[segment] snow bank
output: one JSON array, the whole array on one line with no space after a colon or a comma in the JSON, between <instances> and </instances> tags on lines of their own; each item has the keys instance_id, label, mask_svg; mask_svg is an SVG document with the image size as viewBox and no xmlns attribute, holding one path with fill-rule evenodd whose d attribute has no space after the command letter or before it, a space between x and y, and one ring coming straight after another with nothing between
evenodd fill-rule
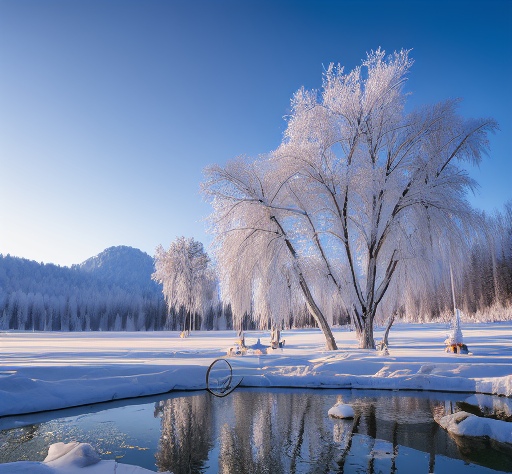
<instances>
[{"instance_id":1,"label":"snow bank","mask_svg":"<svg viewBox=\"0 0 512 474\"><path fill-rule=\"evenodd\" d=\"M499 397L499 398L481 394L475 394L464 400L465 403L477 407L483 413L489 415L499 415L503 417L512 418L512 398Z\"/></svg>"},{"instance_id":2,"label":"snow bank","mask_svg":"<svg viewBox=\"0 0 512 474\"><path fill-rule=\"evenodd\" d=\"M22 369L6 374L0 373L0 416L50 410L133 397L138 397L168 392L174 390L192 390L203 389L206 369L202 367L183 366L165 370L160 367L146 367L142 368L126 367L112 367L108 369L103 368L63 367L44 370Z\"/></svg>"},{"instance_id":3,"label":"snow bank","mask_svg":"<svg viewBox=\"0 0 512 474\"><path fill-rule=\"evenodd\" d=\"M52 444L49 449L48 455L43 462L32 462L22 461L11 463L0 464L0 474L87 474L141 474L153 472L140 467L117 463L116 461L102 461L92 446L86 443L71 442L71 443L60 443Z\"/></svg>"},{"instance_id":4,"label":"snow bank","mask_svg":"<svg viewBox=\"0 0 512 474\"><path fill-rule=\"evenodd\" d=\"M475 416L464 411L460 411L453 414L447 415L443 417L438 421L441 426L449 432L457 436L474 437L486 437L499 442L512 444L512 423L493 419Z\"/></svg>"},{"instance_id":5,"label":"snow bank","mask_svg":"<svg viewBox=\"0 0 512 474\"><path fill-rule=\"evenodd\" d=\"M512 375L506 375L508 376L500 377L486 378L476 379L476 386L474 391L478 393L489 394L494 394L503 395L508 397L512 397Z\"/></svg>"},{"instance_id":6,"label":"snow bank","mask_svg":"<svg viewBox=\"0 0 512 474\"><path fill-rule=\"evenodd\" d=\"M50 333L16 332L0 333L0 416L37 412L126 398L165 393L174 390L198 390L206 388L206 371L214 360L225 356L225 349L236 341L236 331L199 331L184 339L176 332L138 333ZM472 347L473 355L446 354L443 342L447 326L440 324L395 324L389 336L389 355L383 355L375 351L358 349L354 332L339 328L333 331L340 351L325 351L325 338L319 330L297 330L285 332L286 348L270 353L229 358L233 371L233 385L242 378L242 387L353 388L359 389L428 390L494 394L512 397L512 322L504 323L464 325L465 341ZM260 340L262 345L270 345L270 332L250 331L245 333L247 346Z\"/></svg>"}]
</instances>

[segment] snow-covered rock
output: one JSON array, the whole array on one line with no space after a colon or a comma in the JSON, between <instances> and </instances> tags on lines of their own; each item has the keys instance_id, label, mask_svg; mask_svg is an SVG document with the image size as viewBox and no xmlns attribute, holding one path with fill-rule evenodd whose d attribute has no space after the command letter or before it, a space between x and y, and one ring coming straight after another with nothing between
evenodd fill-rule
<instances>
[{"instance_id":1,"label":"snow-covered rock","mask_svg":"<svg viewBox=\"0 0 512 474\"><path fill-rule=\"evenodd\" d=\"M49 448L48 455L43 462L32 462L24 461L0 464L0 474L145 474L153 472L141 467L118 463L115 461L102 461L97 453L91 445L86 443L71 442L69 443L58 443L52 444Z\"/></svg>"},{"instance_id":2,"label":"snow-covered rock","mask_svg":"<svg viewBox=\"0 0 512 474\"><path fill-rule=\"evenodd\" d=\"M342 419L353 418L355 414L353 409L350 405L342 404L338 404L329 409L328 414L330 416L334 418L338 418Z\"/></svg>"},{"instance_id":3,"label":"snow-covered rock","mask_svg":"<svg viewBox=\"0 0 512 474\"><path fill-rule=\"evenodd\" d=\"M439 419L438 423L449 432L457 436L472 437L487 437L498 442L512 444L512 423L489 418L479 417L463 411L460 411L453 414L447 415Z\"/></svg>"},{"instance_id":4,"label":"snow-covered rock","mask_svg":"<svg viewBox=\"0 0 512 474\"><path fill-rule=\"evenodd\" d=\"M76 442L64 443L61 442L50 445L48 454L44 461L46 463L50 466L56 467L65 466L71 466L81 468L95 464L101 461L101 459L98 454L90 444L86 443L81 443L74 441Z\"/></svg>"}]
</instances>

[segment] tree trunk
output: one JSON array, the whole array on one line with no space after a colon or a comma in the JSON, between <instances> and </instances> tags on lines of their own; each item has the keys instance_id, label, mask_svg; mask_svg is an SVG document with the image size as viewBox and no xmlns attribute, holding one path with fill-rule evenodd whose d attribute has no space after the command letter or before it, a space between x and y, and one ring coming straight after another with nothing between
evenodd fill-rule
<instances>
[{"instance_id":1,"label":"tree trunk","mask_svg":"<svg viewBox=\"0 0 512 474\"><path fill-rule=\"evenodd\" d=\"M390 330L395 318L395 314L391 315L388 321L388 322L384 335L382 343L386 345L384 346L388 346L388 337Z\"/></svg>"},{"instance_id":2,"label":"tree trunk","mask_svg":"<svg viewBox=\"0 0 512 474\"><path fill-rule=\"evenodd\" d=\"M328 350L337 350L338 348L335 340L331 330L323 314L316 304L312 296L308 286L301 273L299 273L299 280L301 288L305 296L307 305L310 312L313 317L322 331L326 339L326 346Z\"/></svg>"},{"instance_id":3,"label":"tree trunk","mask_svg":"<svg viewBox=\"0 0 512 474\"><path fill-rule=\"evenodd\" d=\"M292 257L293 257L295 269L299 280L299 283L305 297L308 308L311 314L324 334L326 341L326 346L328 350L338 350L333 334L322 312L315 302L308 285L302 273L298 262L297 253L292 243L288 238L284 229L274 215L270 219L275 222L279 229L281 234Z\"/></svg>"},{"instance_id":4,"label":"tree trunk","mask_svg":"<svg viewBox=\"0 0 512 474\"><path fill-rule=\"evenodd\" d=\"M359 348L364 349L375 349L375 343L373 333L373 318L368 316L363 323L363 331L358 333L359 344Z\"/></svg>"}]
</instances>

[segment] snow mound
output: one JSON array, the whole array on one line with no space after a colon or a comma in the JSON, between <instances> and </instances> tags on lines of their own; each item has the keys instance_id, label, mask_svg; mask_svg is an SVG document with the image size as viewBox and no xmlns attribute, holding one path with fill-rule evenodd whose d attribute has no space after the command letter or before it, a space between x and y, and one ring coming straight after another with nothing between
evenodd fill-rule
<instances>
[{"instance_id":1,"label":"snow mound","mask_svg":"<svg viewBox=\"0 0 512 474\"><path fill-rule=\"evenodd\" d=\"M480 417L471 414L464 411L460 411L453 414L444 416L439 420L439 424L450 433L458 436L471 437L487 437L498 442L512 444L512 423L488 418Z\"/></svg>"},{"instance_id":2,"label":"snow mound","mask_svg":"<svg viewBox=\"0 0 512 474\"><path fill-rule=\"evenodd\" d=\"M345 419L350 418L354 418L354 412L353 408L349 405L342 404L338 404L328 410L328 415L334 418Z\"/></svg>"},{"instance_id":3,"label":"snow mound","mask_svg":"<svg viewBox=\"0 0 512 474\"><path fill-rule=\"evenodd\" d=\"M63 465L68 465L81 468L95 464L101 460L98 454L90 444L86 443L81 443L74 441L76 442L64 443L61 442L50 445L48 454L44 461L49 465L56 467Z\"/></svg>"},{"instance_id":4,"label":"snow mound","mask_svg":"<svg viewBox=\"0 0 512 474\"><path fill-rule=\"evenodd\" d=\"M61 442L50 445L47 457L43 462L34 462L22 461L10 463L0 464L0 474L101 474L147 474L153 472L140 467L124 464L119 464L115 461L102 461L96 451L90 444L76 442L64 443Z\"/></svg>"},{"instance_id":5,"label":"snow mound","mask_svg":"<svg viewBox=\"0 0 512 474\"><path fill-rule=\"evenodd\" d=\"M426 375L430 375L434 370L436 367L435 365L431 365L427 364L428 365L422 365L418 371L418 374Z\"/></svg>"}]
</instances>

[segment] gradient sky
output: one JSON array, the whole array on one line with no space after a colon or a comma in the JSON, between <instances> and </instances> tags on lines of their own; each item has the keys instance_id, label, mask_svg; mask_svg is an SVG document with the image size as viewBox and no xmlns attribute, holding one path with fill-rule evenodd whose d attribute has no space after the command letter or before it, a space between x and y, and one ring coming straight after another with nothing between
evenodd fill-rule
<instances>
[{"instance_id":1,"label":"gradient sky","mask_svg":"<svg viewBox=\"0 0 512 474\"><path fill-rule=\"evenodd\" d=\"M491 140L491 154L478 169L469 170L482 186L471 202L488 213L512 199L512 0L454 1L312 1L84 0L0 0L0 253L64 265L79 263L112 245L130 245L153 255L158 243L166 247L179 235L191 236L208 245L204 219L211 210L198 193L204 167L211 163L222 163L241 154L256 156L276 148L281 140L292 95L299 87L320 88L324 66L338 61L349 70L360 63L368 51L381 47L389 53L406 47L415 61L407 85L411 106L457 97L464 98L460 111L466 117L494 117L502 128Z\"/></svg>"}]
</instances>

